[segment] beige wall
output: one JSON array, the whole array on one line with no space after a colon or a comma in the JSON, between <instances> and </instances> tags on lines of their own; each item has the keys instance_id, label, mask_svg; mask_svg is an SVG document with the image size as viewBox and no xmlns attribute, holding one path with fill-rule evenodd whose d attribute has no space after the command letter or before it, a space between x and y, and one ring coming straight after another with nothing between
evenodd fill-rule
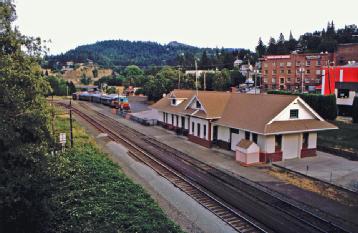
<instances>
[{"instance_id":1,"label":"beige wall","mask_svg":"<svg viewBox=\"0 0 358 233\"><path fill-rule=\"evenodd\" d=\"M275 117L275 121L279 121L294 120L298 120L296 119L290 119L290 110L293 109L298 109L299 111L299 118L297 119L312 119L316 118L314 116L300 101L296 100L296 101L292 103L285 109L279 114Z\"/></svg>"},{"instance_id":2,"label":"beige wall","mask_svg":"<svg viewBox=\"0 0 358 233\"><path fill-rule=\"evenodd\" d=\"M208 122L207 120L203 120L199 118L190 117L190 128L189 133L192 134L192 128L191 130L192 125L192 122L194 122L194 136L197 136L197 125L199 122L200 126L200 138L204 138L204 139L209 140L208 136L209 130L208 126ZM202 125L206 125L206 136L204 137L204 126Z\"/></svg>"},{"instance_id":3,"label":"beige wall","mask_svg":"<svg viewBox=\"0 0 358 233\"><path fill-rule=\"evenodd\" d=\"M298 134L287 134L283 135L282 140L282 145L283 159L287 159L296 158L300 157L300 154L302 146L302 134L300 133Z\"/></svg>"}]
</instances>

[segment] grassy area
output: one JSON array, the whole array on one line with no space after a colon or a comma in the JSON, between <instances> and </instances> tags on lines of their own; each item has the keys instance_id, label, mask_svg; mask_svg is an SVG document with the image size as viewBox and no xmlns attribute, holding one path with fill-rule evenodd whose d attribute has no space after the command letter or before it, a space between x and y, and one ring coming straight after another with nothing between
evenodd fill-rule
<instances>
[{"instance_id":1,"label":"grassy area","mask_svg":"<svg viewBox=\"0 0 358 233\"><path fill-rule=\"evenodd\" d=\"M318 134L318 145L321 146L332 148L339 149L351 152L358 153L358 124L353 124L349 122L345 121L339 121L335 120L337 121L330 122L336 125L340 129L336 130L332 130L320 132Z\"/></svg>"},{"instance_id":2,"label":"grassy area","mask_svg":"<svg viewBox=\"0 0 358 233\"><path fill-rule=\"evenodd\" d=\"M128 179L121 171L119 167L107 158L105 154L101 153L95 144L95 142L75 121L74 126L74 133L75 147L58 156L54 157L51 162L52 166L50 172L53 176L52 188L54 192L51 199L54 204L53 209L54 216L53 227L53 232L171 232L181 232L180 228L167 218L163 212L145 190ZM56 132L68 132L68 128L69 124L67 115L59 115L56 119Z\"/></svg>"}]
</instances>

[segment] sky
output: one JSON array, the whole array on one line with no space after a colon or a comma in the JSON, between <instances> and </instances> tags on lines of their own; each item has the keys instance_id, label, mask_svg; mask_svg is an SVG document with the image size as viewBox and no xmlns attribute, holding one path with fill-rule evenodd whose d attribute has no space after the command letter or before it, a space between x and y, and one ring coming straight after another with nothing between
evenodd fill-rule
<instances>
[{"instance_id":1,"label":"sky","mask_svg":"<svg viewBox=\"0 0 358 233\"><path fill-rule=\"evenodd\" d=\"M293 1L283 0L192 0L65 0L15 0L18 18L15 23L23 34L30 36L38 36L45 40L52 40L47 45L50 49L50 54L56 54L70 50L80 45L93 43L103 40L115 39L153 41L165 44L171 41L176 41L200 47L246 48L254 50L260 36L266 44L271 36L277 39L281 32L288 38L290 30L296 38L303 33L321 29L327 27L327 22L333 20L337 28L352 24L358 24L358 0L331 1L327 0L299 0Z\"/></svg>"}]
</instances>

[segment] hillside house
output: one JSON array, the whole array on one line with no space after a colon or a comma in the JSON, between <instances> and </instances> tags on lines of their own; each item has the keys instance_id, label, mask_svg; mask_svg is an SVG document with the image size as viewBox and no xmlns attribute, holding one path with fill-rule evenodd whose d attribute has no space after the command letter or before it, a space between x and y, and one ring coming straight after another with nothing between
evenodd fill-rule
<instances>
[{"instance_id":1,"label":"hillside house","mask_svg":"<svg viewBox=\"0 0 358 233\"><path fill-rule=\"evenodd\" d=\"M316 156L317 132L336 128L335 126L325 121L309 106L299 97L291 95L243 94L237 93L206 91L180 90L174 90L153 105L152 108L157 109L159 113L158 121L164 127L186 135L190 141L206 147L216 146L235 151L238 144L242 139L250 140L259 147L260 162L279 161L286 159Z\"/></svg>"}]
</instances>

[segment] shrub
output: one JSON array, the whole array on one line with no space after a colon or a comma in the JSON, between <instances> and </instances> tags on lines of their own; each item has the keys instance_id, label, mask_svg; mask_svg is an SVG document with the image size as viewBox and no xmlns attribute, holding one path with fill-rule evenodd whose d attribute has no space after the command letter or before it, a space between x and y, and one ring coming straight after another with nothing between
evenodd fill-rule
<instances>
[{"instance_id":1,"label":"shrub","mask_svg":"<svg viewBox=\"0 0 358 233\"><path fill-rule=\"evenodd\" d=\"M357 95L354 99L352 109L352 115L353 123L358 123L358 98Z\"/></svg>"},{"instance_id":2,"label":"shrub","mask_svg":"<svg viewBox=\"0 0 358 233\"><path fill-rule=\"evenodd\" d=\"M141 89L137 89L135 93L135 95L142 95L140 94L145 95L144 89L140 88Z\"/></svg>"}]
</instances>

